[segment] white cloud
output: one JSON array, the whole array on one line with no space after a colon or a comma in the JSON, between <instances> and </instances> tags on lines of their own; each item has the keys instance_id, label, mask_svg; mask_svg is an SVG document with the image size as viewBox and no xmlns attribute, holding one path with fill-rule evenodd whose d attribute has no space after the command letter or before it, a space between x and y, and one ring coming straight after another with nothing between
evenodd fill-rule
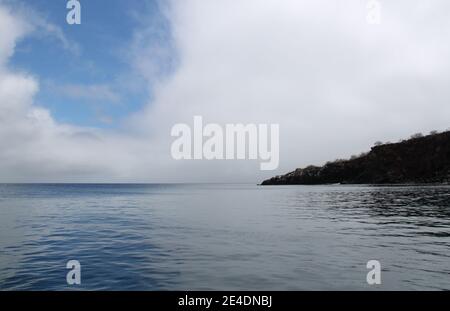
<instances>
[{"instance_id":1,"label":"white cloud","mask_svg":"<svg viewBox=\"0 0 450 311\"><path fill-rule=\"evenodd\" d=\"M448 127L450 114L449 95L446 86L450 72L448 31L450 24L449 2L435 0L426 5L419 1L382 1L382 25L369 25L366 21L366 2L357 0L343 2L286 0L280 1L206 1L193 0L189 1L173 1L170 15L180 66L171 79L157 87L156 99L141 117L143 127L150 125L164 133L174 122L190 122L193 115L200 115L211 122L228 123L232 122L281 123L281 164L279 172L310 164L320 164L328 160L368 150L375 140L397 140L418 131L442 130ZM183 164L183 168L194 167L190 173L194 176L224 176L230 168L241 177L250 180L259 173L253 165L206 165L203 170L199 164Z\"/></svg>"},{"instance_id":2,"label":"white cloud","mask_svg":"<svg viewBox=\"0 0 450 311\"><path fill-rule=\"evenodd\" d=\"M28 13L29 18L29 22L34 26L36 30L35 34L44 35L56 39L61 45L64 49L75 55L79 56L81 52L81 49L79 45L73 41L68 39L65 35L62 29L54 24L50 23L44 18L40 16L33 12L34 13Z\"/></svg>"},{"instance_id":3,"label":"white cloud","mask_svg":"<svg viewBox=\"0 0 450 311\"><path fill-rule=\"evenodd\" d=\"M2 30L0 38L0 64L3 68L5 60L7 61L14 51L15 45L17 40L27 33L29 29L28 25L21 20L15 18L11 16L11 12L5 7L0 7L0 30Z\"/></svg>"},{"instance_id":4,"label":"white cloud","mask_svg":"<svg viewBox=\"0 0 450 311\"><path fill-rule=\"evenodd\" d=\"M31 77L9 72L5 65L13 52L15 44L28 30L22 21L0 6L0 176L3 181L175 181L259 181L263 178L301 166L315 164L367 150L376 140L397 140L418 131L442 130L449 127L450 95L447 85L450 69L448 31L450 24L450 4L446 1L383 1L382 25L370 25L366 23L365 1L356 0L344 2L283 0L269 1L186 0L172 1L168 16L173 32L173 47L177 52L178 66L173 74L160 81L154 78L159 73L150 61L155 54L154 43L146 45L145 37L153 33L144 27L135 34L138 43L134 52L134 66L143 70L153 88L153 99L143 111L128 120L127 127L122 133L108 132L59 124L53 120L47 110L33 106L33 97L37 90L37 81ZM175 124L192 122L193 115L202 115L207 123L280 123L281 139L280 168L278 172L260 173L257 162L174 162L170 156L170 128Z\"/></svg>"},{"instance_id":5,"label":"white cloud","mask_svg":"<svg viewBox=\"0 0 450 311\"><path fill-rule=\"evenodd\" d=\"M63 48L73 54L79 56L81 52L80 46L75 42L68 39L60 27L48 21L47 17L35 10L25 2L10 0L0 0L0 6L2 6L3 11L9 13L9 20L5 21L5 29L9 28L11 24L12 10L14 11L13 23L21 23L21 28L25 27L28 33L41 38L45 37L56 40L60 45ZM14 24L11 28L13 31L17 29ZM16 35L13 33L9 35Z\"/></svg>"}]
</instances>

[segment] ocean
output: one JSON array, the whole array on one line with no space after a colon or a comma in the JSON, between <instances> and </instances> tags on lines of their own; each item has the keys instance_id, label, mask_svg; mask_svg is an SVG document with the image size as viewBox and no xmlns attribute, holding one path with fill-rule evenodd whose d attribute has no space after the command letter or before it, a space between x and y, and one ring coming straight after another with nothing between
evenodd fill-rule
<instances>
[{"instance_id":1,"label":"ocean","mask_svg":"<svg viewBox=\"0 0 450 311\"><path fill-rule=\"evenodd\" d=\"M368 290L450 290L450 186L261 186L244 184L1 184L0 189L0 290ZM66 263L75 259L81 264L81 285L68 285ZM366 278L370 270L366 265L369 260L378 260L381 266L381 284L369 285Z\"/></svg>"}]
</instances>

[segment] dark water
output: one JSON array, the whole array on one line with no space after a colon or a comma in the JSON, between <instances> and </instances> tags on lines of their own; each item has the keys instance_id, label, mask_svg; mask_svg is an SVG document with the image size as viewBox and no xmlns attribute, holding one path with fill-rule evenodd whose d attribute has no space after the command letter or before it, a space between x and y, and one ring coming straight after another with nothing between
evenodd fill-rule
<instances>
[{"instance_id":1,"label":"dark water","mask_svg":"<svg viewBox=\"0 0 450 311\"><path fill-rule=\"evenodd\" d=\"M383 289L387 290L450 289L450 186L422 187L320 186L259 187L252 185L0 185L0 290L63 290L68 289L113 290L302 290L316 289L361 290ZM82 265L82 285L70 288L66 282L66 262L77 259ZM369 286L366 281L366 263L371 259L380 260L382 268L382 286Z\"/></svg>"}]
</instances>

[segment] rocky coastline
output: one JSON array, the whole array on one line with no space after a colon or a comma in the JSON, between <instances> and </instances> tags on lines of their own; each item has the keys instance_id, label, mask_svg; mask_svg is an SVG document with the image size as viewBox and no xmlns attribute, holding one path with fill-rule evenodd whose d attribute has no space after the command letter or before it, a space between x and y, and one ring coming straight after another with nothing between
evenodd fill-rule
<instances>
[{"instance_id":1,"label":"rocky coastline","mask_svg":"<svg viewBox=\"0 0 450 311\"><path fill-rule=\"evenodd\" d=\"M378 144L372 148L370 152L361 155L348 160L337 160L333 162L329 162L323 166L310 166L298 169L285 175L274 177L264 181L261 185L301 185L338 184L411 184L450 183L450 130L442 133L435 133L425 136L419 134L413 135L410 139L397 143Z\"/></svg>"}]
</instances>

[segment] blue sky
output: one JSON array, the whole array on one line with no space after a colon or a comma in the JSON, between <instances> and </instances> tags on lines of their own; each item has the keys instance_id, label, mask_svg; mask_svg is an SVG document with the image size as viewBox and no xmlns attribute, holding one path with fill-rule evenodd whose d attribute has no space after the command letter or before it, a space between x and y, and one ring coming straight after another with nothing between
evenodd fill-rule
<instances>
[{"instance_id":1,"label":"blue sky","mask_svg":"<svg viewBox=\"0 0 450 311\"><path fill-rule=\"evenodd\" d=\"M54 37L38 33L32 36L28 36L18 44L10 65L16 69L28 72L38 77L40 82L40 90L36 97L36 103L50 110L54 118L60 122L84 126L107 127L118 127L123 118L147 104L151 95L146 80L135 71L130 61L130 53L134 43L134 35L144 25L153 25L155 36L150 33L145 40L154 40L145 44L167 45L165 38L169 36L169 29L157 1L127 0L112 0L108 1L100 0L80 1L82 6L82 25L67 25L66 20L67 9L65 0L50 1L46 0L22 1L14 1L13 5L21 9L31 10L62 30L66 39L70 42L71 48L66 47ZM130 81L131 75L133 83L128 85L122 81Z\"/></svg>"}]
</instances>

